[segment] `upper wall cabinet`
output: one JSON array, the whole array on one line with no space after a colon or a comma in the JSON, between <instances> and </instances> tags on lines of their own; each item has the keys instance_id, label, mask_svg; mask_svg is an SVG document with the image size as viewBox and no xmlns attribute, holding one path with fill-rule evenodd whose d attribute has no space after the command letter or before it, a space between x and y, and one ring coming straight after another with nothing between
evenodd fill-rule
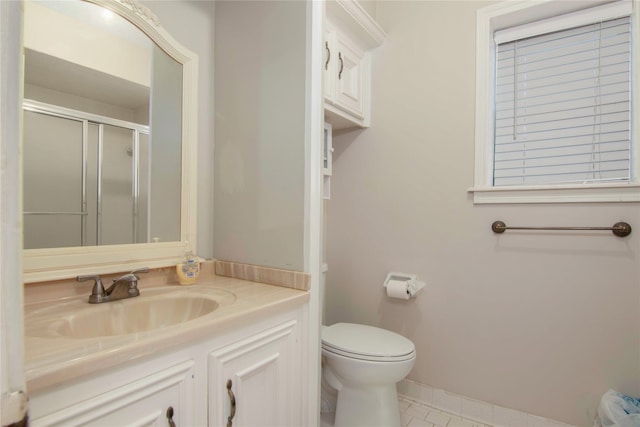
<instances>
[{"instance_id":1,"label":"upper wall cabinet","mask_svg":"<svg viewBox=\"0 0 640 427\"><path fill-rule=\"evenodd\" d=\"M358 2L353 0L331 0L326 3L324 78L325 104L325 121L332 124L334 130L355 127L370 127L371 99L371 59L374 49L382 44L387 35Z\"/></svg>"}]
</instances>

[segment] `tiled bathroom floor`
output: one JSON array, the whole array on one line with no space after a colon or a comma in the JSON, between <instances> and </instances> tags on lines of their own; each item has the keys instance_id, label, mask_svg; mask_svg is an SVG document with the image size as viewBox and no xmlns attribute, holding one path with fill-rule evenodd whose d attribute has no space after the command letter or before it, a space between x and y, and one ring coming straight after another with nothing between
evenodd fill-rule
<instances>
[{"instance_id":1,"label":"tiled bathroom floor","mask_svg":"<svg viewBox=\"0 0 640 427\"><path fill-rule=\"evenodd\" d=\"M399 398L399 404L401 415L401 425L404 427L488 427L484 424L464 419L458 416L447 413L422 404L401 398ZM321 414L321 427L333 427L333 422L334 414L325 412Z\"/></svg>"},{"instance_id":2,"label":"tiled bathroom floor","mask_svg":"<svg viewBox=\"0 0 640 427\"><path fill-rule=\"evenodd\" d=\"M401 414L401 426L408 427L488 427L484 424L469 420L438 410L426 405L400 398L399 403Z\"/></svg>"}]
</instances>

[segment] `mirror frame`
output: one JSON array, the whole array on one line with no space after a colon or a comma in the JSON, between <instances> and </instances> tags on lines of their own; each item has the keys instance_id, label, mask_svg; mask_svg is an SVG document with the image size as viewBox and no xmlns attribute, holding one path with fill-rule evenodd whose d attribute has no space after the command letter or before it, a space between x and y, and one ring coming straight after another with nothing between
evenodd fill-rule
<instances>
[{"instance_id":1,"label":"mirror frame","mask_svg":"<svg viewBox=\"0 0 640 427\"><path fill-rule=\"evenodd\" d=\"M160 24L156 16L147 8L131 0L81 0L103 7L121 16L138 28L171 57L183 66L182 128L181 191L181 210L180 241L151 243L23 250L23 282L28 283L64 279L83 274L103 274L120 272L144 267L157 268L175 265L184 256L185 252L196 250L197 170L197 108L198 56L179 44ZM24 85L24 72L21 77L21 84ZM22 219L22 205L19 212Z\"/></svg>"}]
</instances>

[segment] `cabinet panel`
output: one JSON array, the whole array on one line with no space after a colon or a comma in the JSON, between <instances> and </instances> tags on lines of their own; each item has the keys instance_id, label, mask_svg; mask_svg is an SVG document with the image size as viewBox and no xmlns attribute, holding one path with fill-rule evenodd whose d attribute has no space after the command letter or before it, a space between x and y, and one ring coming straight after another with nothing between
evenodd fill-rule
<instances>
[{"instance_id":1,"label":"cabinet panel","mask_svg":"<svg viewBox=\"0 0 640 427\"><path fill-rule=\"evenodd\" d=\"M232 421L234 427L267 426L281 427L302 425L301 410L301 390L299 378L300 354L298 354L299 329L298 320L291 320L280 325L209 353L209 421L211 426L226 426L232 410L228 390L229 380L235 400L235 414Z\"/></svg>"},{"instance_id":2,"label":"cabinet panel","mask_svg":"<svg viewBox=\"0 0 640 427\"><path fill-rule=\"evenodd\" d=\"M169 407L173 407L173 421L180 426L193 425L194 417L193 397L194 393L194 362L189 360L138 380L84 400L68 396L68 401L78 402L69 406L39 418L30 421L31 427L52 426L92 426L99 427L128 426L133 427L168 426L167 413ZM61 395L57 398L63 398L67 391L63 388L52 393ZM55 400L57 396L49 396Z\"/></svg>"},{"instance_id":3,"label":"cabinet panel","mask_svg":"<svg viewBox=\"0 0 640 427\"><path fill-rule=\"evenodd\" d=\"M335 84L335 103L359 119L364 119L364 105L363 82L366 78L366 70L364 62L364 53L347 39L343 37L339 37L336 41L337 55L337 69Z\"/></svg>"}]
</instances>

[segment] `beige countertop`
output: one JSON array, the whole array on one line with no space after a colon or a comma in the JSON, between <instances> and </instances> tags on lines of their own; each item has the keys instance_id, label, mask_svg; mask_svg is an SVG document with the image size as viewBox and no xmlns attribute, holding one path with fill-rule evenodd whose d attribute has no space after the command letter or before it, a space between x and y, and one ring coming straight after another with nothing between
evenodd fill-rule
<instances>
[{"instance_id":1,"label":"beige countertop","mask_svg":"<svg viewBox=\"0 0 640 427\"><path fill-rule=\"evenodd\" d=\"M257 322L266 317L307 303L309 299L309 292L220 276L212 276L192 286L169 285L144 287L144 280L140 286L141 296L123 301L124 302L162 294L169 298L187 295L199 295L216 300L219 305L215 311L185 322L149 331L119 335L85 338L73 338L62 335L55 336L55 322L43 322L43 318L60 319L107 304L119 304L120 301L95 305L87 304L88 294L47 300L39 299L25 304L25 367L28 391L34 392L56 384L95 372L97 366L104 369L193 342L222 335L230 330Z\"/></svg>"}]
</instances>

